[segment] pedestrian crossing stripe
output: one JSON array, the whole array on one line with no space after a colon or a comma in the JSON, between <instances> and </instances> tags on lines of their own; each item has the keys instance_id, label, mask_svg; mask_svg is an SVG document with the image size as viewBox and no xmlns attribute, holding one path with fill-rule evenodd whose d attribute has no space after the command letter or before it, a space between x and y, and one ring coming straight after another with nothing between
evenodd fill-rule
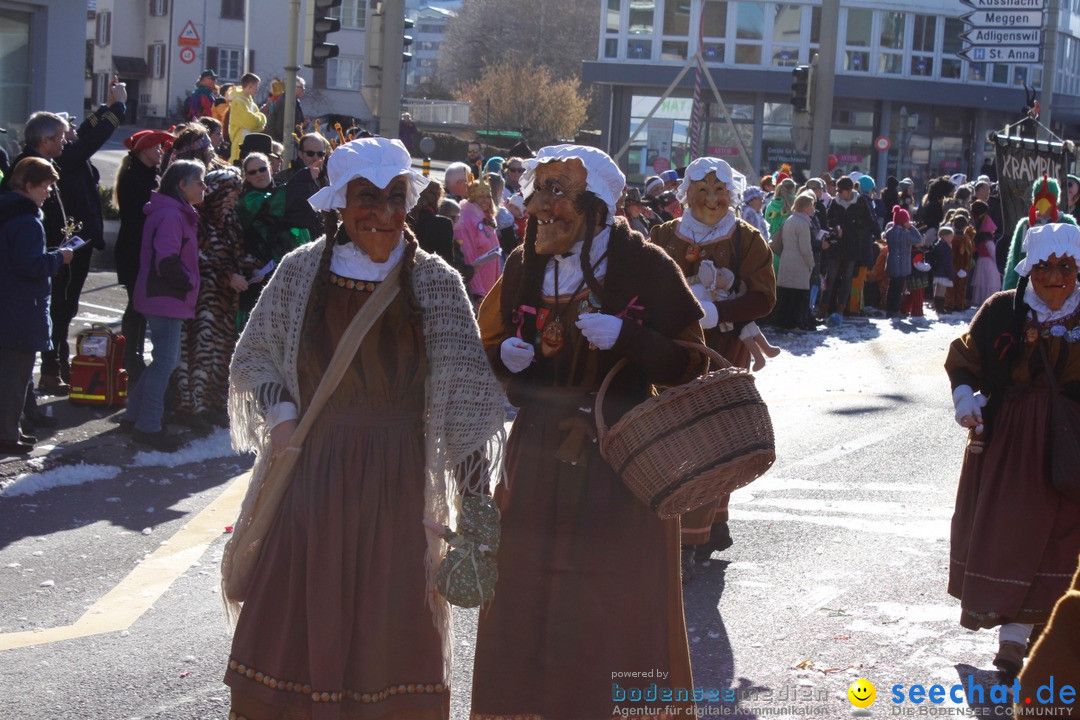
<instances>
[{"instance_id":1,"label":"pedestrian crossing stripe","mask_svg":"<svg viewBox=\"0 0 1080 720\"><path fill-rule=\"evenodd\" d=\"M160 599L175 580L201 558L211 544L221 537L225 527L232 524L237 516L250 479L250 471L234 478L222 493L186 524L155 552L141 562L117 585L91 607L71 625L0 634L0 652L126 630Z\"/></svg>"}]
</instances>

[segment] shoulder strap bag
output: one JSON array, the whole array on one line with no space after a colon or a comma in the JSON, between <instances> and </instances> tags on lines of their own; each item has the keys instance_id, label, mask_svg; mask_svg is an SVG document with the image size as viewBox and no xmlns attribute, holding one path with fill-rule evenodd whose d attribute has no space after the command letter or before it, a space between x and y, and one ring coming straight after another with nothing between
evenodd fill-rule
<instances>
[{"instance_id":1,"label":"shoulder strap bag","mask_svg":"<svg viewBox=\"0 0 1080 720\"><path fill-rule=\"evenodd\" d=\"M230 544L236 543L231 563L223 566L227 573L222 579L226 599L238 603L244 601L267 534L291 480L294 468L300 456L302 444L326 402L339 385L365 336L393 301L400 289L400 261L379 285L351 322L342 336L309 405L305 410L287 446L271 458L248 523L238 526Z\"/></svg>"}]
</instances>

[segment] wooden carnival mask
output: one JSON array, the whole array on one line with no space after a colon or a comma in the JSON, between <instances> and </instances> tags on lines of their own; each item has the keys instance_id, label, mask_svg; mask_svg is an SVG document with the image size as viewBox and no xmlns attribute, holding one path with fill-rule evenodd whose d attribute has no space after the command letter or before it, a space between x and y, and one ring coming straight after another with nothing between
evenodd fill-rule
<instances>
[{"instance_id":1,"label":"wooden carnival mask","mask_svg":"<svg viewBox=\"0 0 1080 720\"><path fill-rule=\"evenodd\" d=\"M725 183L717 178L715 172L709 172L700 180L691 180L689 186L686 198L686 202L694 218L705 225L712 226L718 223L730 210L730 194L729 189Z\"/></svg>"},{"instance_id":2,"label":"wooden carnival mask","mask_svg":"<svg viewBox=\"0 0 1080 720\"><path fill-rule=\"evenodd\" d=\"M577 199L587 186L587 172L582 162L575 157L565 160L542 163L536 166L532 193L527 202L527 212L537 218L537 232L535 250L538 255L553 255L569 252L576 243L585 239L586 227L586 217L577 207Z\"/></svg>"}]
</instances>

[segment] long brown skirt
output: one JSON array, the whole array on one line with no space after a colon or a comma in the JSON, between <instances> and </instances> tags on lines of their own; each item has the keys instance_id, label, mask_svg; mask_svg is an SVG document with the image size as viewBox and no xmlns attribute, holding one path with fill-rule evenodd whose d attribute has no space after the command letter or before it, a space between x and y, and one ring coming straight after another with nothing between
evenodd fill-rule
<instances>
[{"instance_id":1,"label":"long brown skirt","mask_svg":"<svg viewBox=\"0 0 1080 720\"><path fill-rule=\"evenodd\" d=\"M1080 503L1068 500L1051 487L1046 470L1049 430L1049 392L1046 387L1011 387L995 419L992 433L982 453L973 453L969 444L961 473L951 531L951 552L948 592L961 600L961 624L969 629L988 628L1011 622L1040 623L1047 621L1057 599L1068 589L1080 550Z\"/></svg>"},{"instance_id":2,"label":"long brown skirt","mask_svg":"<svg viewBox=\"0 0 1080 720\"><path fill-rule=\"evenodd\" d=\"M592 445L588 461L573 466L554 459L563 437L558 422L577 411L530 406L521 409L507 445L508 482L497 487L495 497L502 511L502 537L498 555L499 579L491 606L480 613L472 694L472 717L535 718L574 720L611 717L614 708L664 708L672 702L621 703L615 699L630 687L691 688L692 682L681 595L678 520L662 521L626 488ZM627 677L626 673L646 673L645 677Z\"/></svg>"},{"instance_id":3,"label":"long brown skirt","mask_svg":"<svg viewBox=\"0 0 1080 720\"><path fill-rule=\"evenodd\" d=\"M236 716L256 720L312 719L319 720L394 718L413 720L439 720L449 716L449 689L444 687L441 642L426 601L424 564L426 538L423 526L424 428L419 414L326 409L306 440L299 466L270 531L237 626L225 681L232 689L232 708Z\"/></svg>"}]
</instances>

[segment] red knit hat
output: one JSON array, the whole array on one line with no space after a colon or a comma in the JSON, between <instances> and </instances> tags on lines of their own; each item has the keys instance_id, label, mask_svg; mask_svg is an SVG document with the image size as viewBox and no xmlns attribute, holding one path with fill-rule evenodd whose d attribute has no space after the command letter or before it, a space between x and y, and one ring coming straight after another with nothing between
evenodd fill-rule
<instances>
[{"instance_id":1,"label":"red knit hat","mask_svg":"<svg viewBox=\"0 0 1080 720\"><path fill-rule=\"evenodd\" d=\"M910 222L910 216L907 210L897 204L893 209L893 223L896 225L905 225Z\"/></svg>"},{"instance_id":2,"label":"red knit hat","mask_svg":"<svg viewBox=\"0 0 1080 720\"><path fill-rule=\"evenodd\" d=\"M159 144L170 146L173 141L175 141L175 137L167 132L156 130L143 130L135 133L124 141L124 145L130 150L136 153Z\"/></svg>"}]
</instances>

